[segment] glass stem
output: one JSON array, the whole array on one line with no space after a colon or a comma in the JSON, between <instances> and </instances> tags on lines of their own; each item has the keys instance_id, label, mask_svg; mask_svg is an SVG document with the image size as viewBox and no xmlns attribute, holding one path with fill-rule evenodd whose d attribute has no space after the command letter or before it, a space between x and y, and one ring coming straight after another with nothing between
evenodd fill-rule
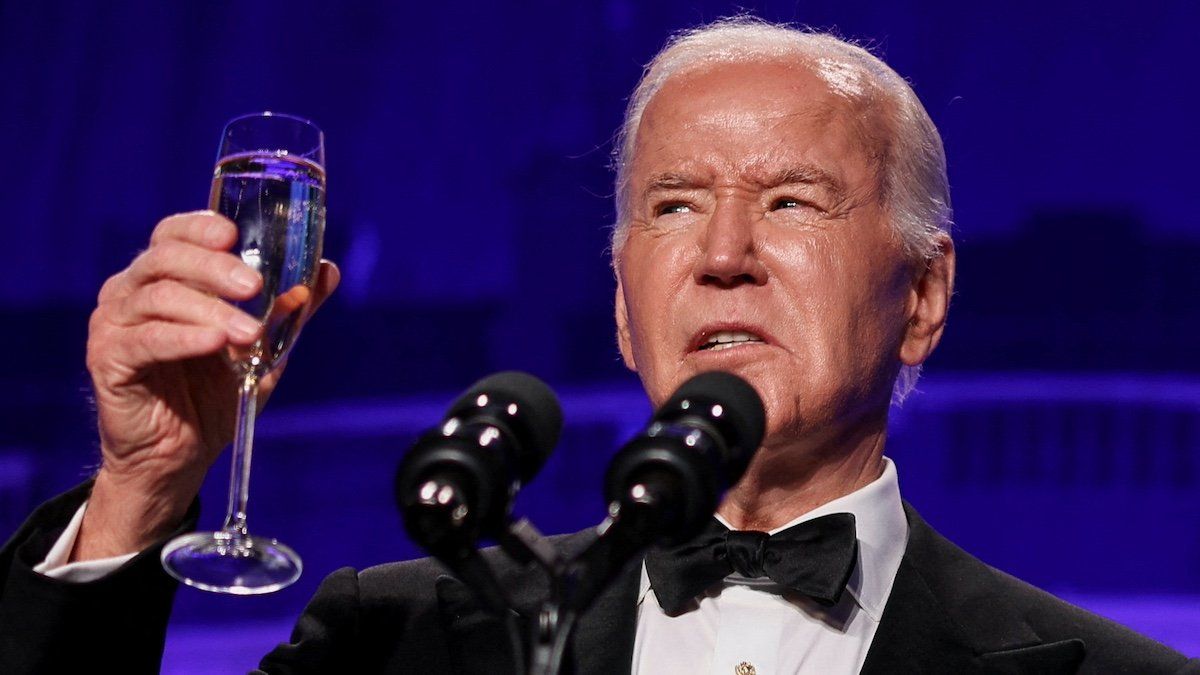
<instances>
[{"instance_id":1,"label":"glass stem","mask_svg":"<svg viewBox=\"0 0 1200 675\"><path fill-rule=\"evenodd\" d=\"M259 376L254 368L248 368L243 378L239 391L236 428L231 459L231 476L227 515L222 531L244 538L247 533L247 508L249 480L257 405L258 382Z\"/></svg>"}]
</instances>

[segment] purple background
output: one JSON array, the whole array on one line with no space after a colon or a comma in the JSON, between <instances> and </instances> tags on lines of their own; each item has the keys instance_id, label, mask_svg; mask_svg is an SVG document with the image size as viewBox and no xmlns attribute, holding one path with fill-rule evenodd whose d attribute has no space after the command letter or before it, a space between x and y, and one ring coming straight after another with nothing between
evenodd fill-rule
<instances>
[{"instance_id":1,"label":"purple background","mask_svg":"<svg viewBox=\"0 0 1200 675\"><path fill-rule=\"evenodd\" d=\"M912 82L947 142L961 273L949 329L918 394L896 416L891 447L906 496L945 534L989 562L1200 656L1200 367L1193 337L1200 326L1200 194L1194 160L1200 150L1195 42L1200 10L1193 3L888 1L415 3L294 0L287 2L11 2L0 5L0 136L7 159L0 170L8 250L0 293L0 392L0 537L14 529L33 505L82 479L97 459L83 360L87 318L99 285L138 252L159 217L204 206L218 132L228 117L267 108L311 117L327 131L330 200L326 253L343 265L344 286L300 341L284 385L263 418L252 491L252 529L295 545L308 564L300 584L268 598L241 599L180 591L166 671L189 672L206 653L205 669L242 670L279 638L323 576L340 565L363 566L418 554L403 536L389 497L392 470L415 433L434 422L454 393L492 370L527 369L563 391L569 426L559 451L518 503L546 531L578 530L601 517L600 476L610 454L647 414L635 380L619 365L611 319L613 282L603 250L613 211L607 158L627 95L645 63L673 31L747 8L764 17L829 28L867 43ZM205 525L219 524L227 466L220 459L205 490ZM211 661L216 636L232 641L223 662Z\"/></svg>"}]
</instances>

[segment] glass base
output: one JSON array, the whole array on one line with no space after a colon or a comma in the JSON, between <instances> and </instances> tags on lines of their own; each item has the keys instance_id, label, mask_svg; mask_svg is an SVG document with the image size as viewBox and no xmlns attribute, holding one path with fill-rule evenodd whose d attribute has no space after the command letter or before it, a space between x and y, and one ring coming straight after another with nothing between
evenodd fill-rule
<instances>
[{"instance_id":1,"label":"glass base","mask_svg":"<svg viewBox=\"0 0 1200 675\"><path fill-rule=\"evenodd\" d=\"M301 559L291 548L275 540L220 531L194 533L176 538L169 542L161 553L162 566L170 575L185 584L205 591L238 595L254 595L274 592L292 584L301 576L303 566Z\"/></svg>"}]
</instances>

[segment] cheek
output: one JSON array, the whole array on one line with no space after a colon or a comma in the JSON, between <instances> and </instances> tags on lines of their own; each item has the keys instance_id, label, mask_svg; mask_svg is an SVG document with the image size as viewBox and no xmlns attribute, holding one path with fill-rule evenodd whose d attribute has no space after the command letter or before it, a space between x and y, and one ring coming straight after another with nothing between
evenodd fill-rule
<instances>
[{"instance_id":1,"label":"cheek","mask_svg":"<svg viewBox=\"0 0 1200 675\"><path fill-rule=\"evenodd\" d=\"M690 279L691 262L688 258L687 249L682 237L666 235L651 238L643 235L629 242L623 255L622 272L627 303L636 331L645 334L648 338L661 337L672 315L671 306Z\"/></svg>"},{"instance_id":2,"label":"cheek","mask_svg":"<svg viewBox=\"0 0 1200 675\"><path fill-rule=\"evenodd\" d=\"M855 256L841 258L848 263L833 276L838 290L830 296L842 299L827 309L835 333L831 335L830 369L841 372L848 380L847 385L856 392L855 396L873 398L875 390L890 391L892 380L899 366L899 354L907 320L905 309L907 299L904 266L897 263L897 253L889 251L874 251L865 247Z\"/></svg>"},{"instance_id":3,"label":"cheek","mask_svg":"<svg viewBox=\"0 0 1200 675\"><path fill-rule=\"evenodd\" d=\"M629 241L622 256L621 275L626 309L631 352L640 375L649 385L660 359L656 352L664 348L669 329L670 301L676 295L671 292L668 280L662 273L664 267L652 247L640 242Z\"/></svg>"},{"instance_id":4,"label":"cheek","mask_svg":"<svg viewBox=\"0 0 1200 675\"><path fill-rule=\"evenodd\" d=\"M768 253L774 264L773 282L780 288L773 296L785 299L782 315L775 319L782 324L785 333L795 340L794 346L815 356L828 357L828 349L842 346L849 336L852 313L848 303L855 284L854 271L846 268L838 254L836 243L828 232L811 232L805 236L779 242Z\"/></svg>"},{"instance_id":5,"label":"cheek","mask_svg":"<svg viewBox=\"0 0 1200 675\"><path fill-rule=\"evenodd\" d=\"M803 364L801 372L795 373L797 387L779 386L775 392L765 392L777 405L785 407L798 405L797 396L802 396L811 405L836 408L839 402L864 395L863 389L874 389L893 370L892 362L898 359L899 337L902 333L905 295L894 274L882 270L895 266L895 257L880 255L873 243L847 234L844 229L810 233L802 239L794 239L773 254L780 270L776 280L787 288L783 296L791 298L781 320Z\"/></svg>"}]
</instances>

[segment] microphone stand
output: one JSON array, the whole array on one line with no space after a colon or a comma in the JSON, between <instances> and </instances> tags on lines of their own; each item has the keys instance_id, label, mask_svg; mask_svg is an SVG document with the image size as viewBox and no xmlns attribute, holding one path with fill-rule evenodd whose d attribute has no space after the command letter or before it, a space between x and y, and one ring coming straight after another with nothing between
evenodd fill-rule
<instances>
[{"instance_id":1,"label":"microphone stand","mask_svg":"<svg viewBox=\"0 0 1200 675\"><path fill-rule=\"evenodd\" d=\"M417 534L428 552L441 562L473 592L485 612L503 621L509 638L516 672L537 675L557 675L561 670L567 646L579 616L622 568L612 557L617 551L626 559L638 550L605 534L621 530L610 526L618 521L614 514L598 527L601 536L579 556L568 559L526 519L507 523L500 531L498 539L501 549L515 561L522 564L536 563L546 571L550 580L550 595L542 604L532 625L527 651L517 623L518 614L491 567L476 548L474 532L460 529L471 520L470 502L458 480L445 479L434 482L406 512L406 525ZM615 513L620 509L614 504L611 510Z\"/></svg>"},{"instance_id":2,"label":"microphone stand","mask_svg":"<svg viewBox=\"0 0 1200 675\"><path fill-rule=\"evenodd\" d=\"M501 548L519 563L535 562L545 570L550 578L550 595L542 604L532 625L529 644L528 675L556 675L561 672L568 644L579 618L620 574L628 562L653 541L663 522L671 517L658 490L634 490L610 506L609 515L596 529L598 538L579 554L567 560L526 518L510 525L500 542Z\"/></svg>"},{"instance_id":3,"label":"microphone stand","mask_svg":"<svg viewBox=\"0 0 1200 675\"><path fill-rule=\"evenodd\" d=\"M474 592L486 611L505 620L513 648L515 672L533 675L556 675L561 672L569 642L579 618L621 573L627 563L650 544L663 538L666 532L679 537L704 522L715 507L715 490L707 489L703 466L696 457L684 455L672 465L652 462L632 463L633 470L619 475L623 478L612 491L607 517L596 528L597 538L579 554L567 558L526 519L507 522L499 531L498 542L503 552L520 564L536 563L549 575L549 592L532 624L526 651L523 647L515 621L517 613L489 567L469 539L450 535L432 540L429 549ZM427 510L415 513L432 517L433 522L445 523L466 506L454 484L447 482L450 498L421 502Z\"/></svg>"},{"instance_id":4,"label":"microphone stand","mask_svg":"<svg viewBox=\"0 0 1200 675\"><path fill-rule=\"evenodd\" d=\"M542 604L531 627L529 644L528 673L532 675L555 675L560 672L568 641L577 619L577 613L568 609L564 601L567 596L569 563L551 543L525 518L509 525L499 543L502 549L516 561L522 563L535 562L547 572L550 580L550 595ZM524 668L518 666L517 673L523 672Z\"/></svg>"},{"instance_id":5,"label":"microphone stand","mask_svg":"<svg viewBox=\"0 0 1200 675\"><path fill-rule=\"evenodd\" d=\"M524 671L524 650L512 603L498 581L492 569L474 545L475 536L467 536L447 524L463 522L470 511L461 486L454 480L444 480L436 483L428 492L430 496L418 500L407 514L406 525L423 535L420 539L428 552L442 563L473 592L483 609L489 614L503 620L513 654L514 664L518 673ZM431 495L440 495L441 499L436 499Z\"/></svg>"}]
</instances>

